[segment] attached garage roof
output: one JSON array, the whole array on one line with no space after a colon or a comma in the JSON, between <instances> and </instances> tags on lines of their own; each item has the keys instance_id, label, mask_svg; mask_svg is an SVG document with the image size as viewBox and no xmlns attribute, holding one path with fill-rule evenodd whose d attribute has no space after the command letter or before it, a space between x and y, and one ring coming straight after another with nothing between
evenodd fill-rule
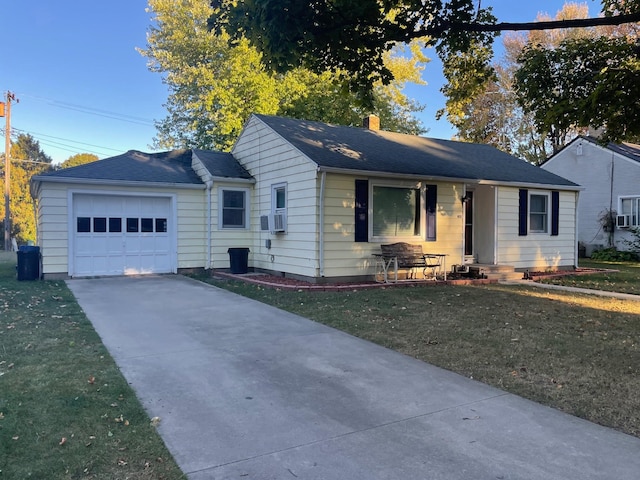
<instances>
[{"instance_id":1,"label":"attached garage roof","mask_svg":"<svg viewBox=\"0 0 640 480\"><path fill-rule=\"evenodd\" d=\"M193 152L213 177L242 179L249 180L253 178L246 169L239 164L232 154L222 152L207 150L194 149Z\"/></svg>"},{"instance_id":2,"label":"attached garage roof","mask_svg":"<svg viewBox=\"0 0 640 480\"><path fill-rule=\"evenodd\" d=\"M384 131L334 125L317 122L262 115L254 115L322 168L340 170L427 177L461 179L502 183L553 185L575 190L578 186L574 183L488 145L436 139Z\"/></svg>"},{"instance_id":3,"label":"attached garage roof","mask_svg":"<svg viewBox=\"0 0 640 480\"><path fill-rule=\"evenodd\" d=\"M77 180L90 181L135 182L192 185L204 185L200 178L191 167L192 155L191 150L179 150L155 153L145 153L138 151L132 150L120 155L75 167L53 171L33 178L38 181L54 181Z\"/></svg>"}]
</instances>

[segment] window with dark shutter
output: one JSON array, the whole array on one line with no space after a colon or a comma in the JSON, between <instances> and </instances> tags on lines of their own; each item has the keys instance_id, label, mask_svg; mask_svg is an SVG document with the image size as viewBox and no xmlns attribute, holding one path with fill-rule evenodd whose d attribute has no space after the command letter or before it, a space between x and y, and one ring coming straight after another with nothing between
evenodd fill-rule
<instances>
[{"instance_id":1,"label":"window with dark shutter","mask_svg":"<svg viewBox=\"0 0 640 480\"><path fill-rule=\"evenodd\" d=\"M551 229L551 236L559 236L559 191L552 191L551 201L552 205L551 216L551 220L552 224Z\"/></svg>"},{"instance_id":2,"label":"window with dark shutter","mask_svg":"<svg viewBox=\"0 0 640 480\"><path fill-rule=\"evenodd\" d=\"M369 191L368 184L368 180L361 180L355 179L355 242L368 242L368 197Z\"/></svg>"},{"instance_id":3,"label":"window with dark shutter","mask_svg":"<svg viewBox=\"0 0 640 480\"><path fill-rule=\"evenodd\" d=\"M437 185L427 185L426 194L426 239L429 241L436 241L437 197Z\"/></svg>"},{"instance_id":4,"label":"window with dark shutter","mask_svg":"<svg viewBox=\"0 0 640 480\"><path fill-rule=\"evenodd\" d=\"M527 236L528 216L528 189L519 189L519 228L518 232L519 236Z\"/></svg>"}]
</instances>

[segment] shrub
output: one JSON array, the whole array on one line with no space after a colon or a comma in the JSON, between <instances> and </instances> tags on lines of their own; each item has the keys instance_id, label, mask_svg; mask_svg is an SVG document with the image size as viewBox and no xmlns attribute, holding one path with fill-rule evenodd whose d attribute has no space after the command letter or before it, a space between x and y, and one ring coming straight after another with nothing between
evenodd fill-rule
<instances>
[{"instance_id":1,"label":"shrub","mask_svg":"<svg viewBox=\"0 0 640 480\"><path fill-rule=\"evenodd\" d=\"M606 261L637 261L639 258L637 253L630 251L620 251L613 247L604 249L593 251L591 255L591 260Z\"/></svg>"}]
</instances>

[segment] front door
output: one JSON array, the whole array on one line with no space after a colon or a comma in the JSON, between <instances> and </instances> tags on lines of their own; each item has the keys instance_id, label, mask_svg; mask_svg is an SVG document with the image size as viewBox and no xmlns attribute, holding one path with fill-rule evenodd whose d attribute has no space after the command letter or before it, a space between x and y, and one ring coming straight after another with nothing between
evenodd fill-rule
<instances>
[{"instance_id":1,"label":"front door","mask_svg":"<svg viewBox=\"0 0 640 480\"><path fill-rule=\"evenodd\" d=\"M473 236L473 195L474 191L467 191L465 197L464 210L465 208L464 247L465 262L472 263L474 254Z\"/></svg>"}]
</instances>

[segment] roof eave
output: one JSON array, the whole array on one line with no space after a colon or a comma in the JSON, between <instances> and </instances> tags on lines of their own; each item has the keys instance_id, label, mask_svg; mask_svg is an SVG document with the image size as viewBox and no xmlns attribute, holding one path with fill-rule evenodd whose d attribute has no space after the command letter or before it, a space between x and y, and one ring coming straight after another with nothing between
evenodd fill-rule
<instances>
[{"instance_id":1,"label":"roof eave","mask_svg":"<svg viewBox=\"0 0 640 480\"><path fill-rule=\"evenodd\" d=\"M579 191L585 188L577 185L569 185L549 184L526 182L513 182L457 177L434 176L414 174L403 174L387 172L352 169L348 169L336 167L318 166L318 171L322 172L366 176L383 177L390 178L419 180L428 180L453 183L460 183L500 186L538 188L542 187L559 190Z\"/></svg>"},{"instance_id":2,"label":"roof eave","mask_svg":"<svg viewBox=\"0 0 640 480\"><path fill-rule=\"evenodd\" d=\"M77 184L98 185L115 186L138 187L147 187L151 188L156 187L163 187L183 189L205 189L206 187L205 183L200 184L184 183L160 182L133 181L119 180L91 179L69 177L39 176L34 176L31 181L33 183L40 183L44 182Z\"/></svg>"}]
</instances>

